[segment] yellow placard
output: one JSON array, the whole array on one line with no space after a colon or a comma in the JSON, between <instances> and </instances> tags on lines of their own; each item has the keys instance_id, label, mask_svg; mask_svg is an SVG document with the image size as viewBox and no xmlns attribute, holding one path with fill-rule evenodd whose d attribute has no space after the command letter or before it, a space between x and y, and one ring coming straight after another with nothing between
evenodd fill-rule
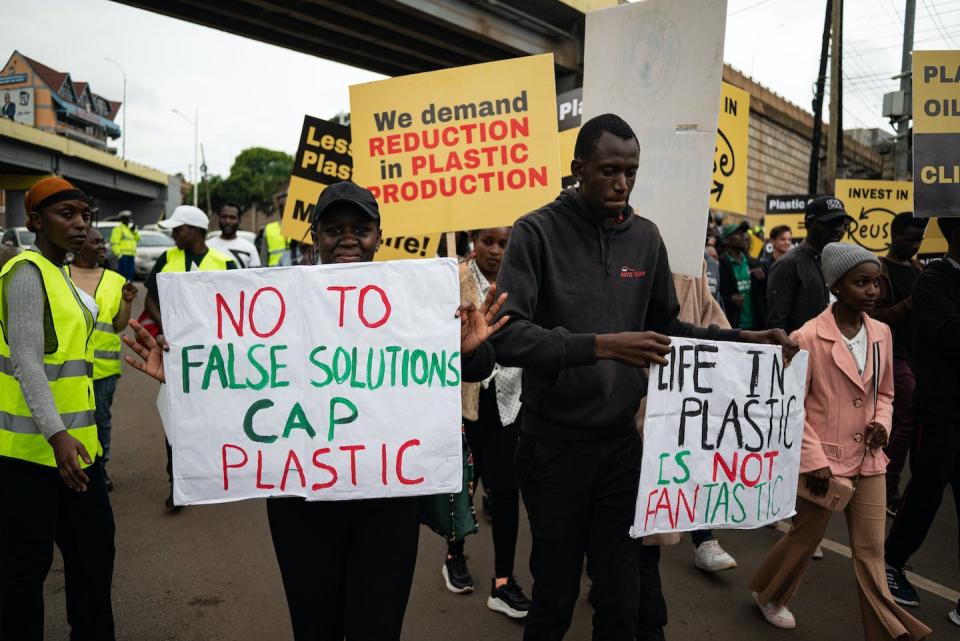
<instances>
[{"instance_id":1,"label":"yellow placard","mask_svg":"<svg viewBox=\"0 0 960 641\"><path fill-rule=\"evenodd\" d=\"M913 184L909 181L851 180L837 179L835 195L843 202L848 214L855 220L855 224L844 238L844 242L855 243L879 255L885 255L889 249L890 241L890 227L896 214L913 211ZM946 252L946 243L936 223L932 219L926 229L925 238L920 250L920 256L940 255Z\"/></svg>"},{"instance_id":2,"label":"yellow placard","mask_svg":"<svg viewBox=\"0 0 960 641\"><path fill-rule=\"evenodd\" d=\"M960 51L913 51L913 79L912 83L913 99L913 134L940 133L960 133Z\"/></svg>"},{"instance_id":3,"label":"yellow placard","mask_svg":"<svg viewBox=\"0 0 960 641\"><path fill-rule=\"evenodd\" d=\"M375 256L374 261L379 262L392 260L415 259L432 258L436 257L441 234L433 234L429 235L401 236L383 238L380 247Z\"/></svg>"},{"instance_id":4,"label":"yellow placard","mask_svg":"<svg viewBox=\"0 0 960 641\"><path fill-rule=\"evenodd\" d=\"M553 199L561 188L553 56L548 54L429 72L358 85L350 87L354 180L372 191L380 204L385 235L400 236L511 225L517 218Z\"/></svg>"},{"instance_id":5,"label":"yellow placard","mask_svg":"<svg viewBox=\"0 0 960 641\"><path fill-rule=\"evenodd\" d=\"M750 94L723 81L721 88L720 105L714 159L710 203L711 208L742 215L747 214L747 164Z\"/></svg>"},{"instance_id":6,"label":"yellow placard","mask_svg":"<svg viewBox=\"0 0 960 641\"><path fill-rule=\"evenodd\" d=\"M960 217L960 157L957 152L960 142L960 51L914 51L913 56L913 151L914 211L917 216L926 217L939 216Z\"/></svg>"},{"instance_id":7,"label":"yellow placard","mask_svg":"<svg viewBox=\"0 0 960 641\"><path fill-rule=\"evenodd\" d=\"M288 191L288 195L281 223L281 234L293 240L309 244L313 241L309 234L313 208L326 185L352 178L350 130L346 126L305 115Z\"/></svg>"}]
</instances>

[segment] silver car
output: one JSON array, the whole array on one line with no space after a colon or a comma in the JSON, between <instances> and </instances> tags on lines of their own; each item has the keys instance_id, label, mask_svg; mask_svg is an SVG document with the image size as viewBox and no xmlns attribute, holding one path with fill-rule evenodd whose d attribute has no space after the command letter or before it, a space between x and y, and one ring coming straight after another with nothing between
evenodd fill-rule
<instances>
[{"instance_id":1,"label":"silver car","mask_svg":"<svg viewBox=\"0 0 960 641\"><path fill-rule=\"evenodd\" d=\"M159 231L141 230L135 258L135 274L137 279L144 280L149 276L158 258L176 244L171 237Z\"/></svg>"}]
</instances>

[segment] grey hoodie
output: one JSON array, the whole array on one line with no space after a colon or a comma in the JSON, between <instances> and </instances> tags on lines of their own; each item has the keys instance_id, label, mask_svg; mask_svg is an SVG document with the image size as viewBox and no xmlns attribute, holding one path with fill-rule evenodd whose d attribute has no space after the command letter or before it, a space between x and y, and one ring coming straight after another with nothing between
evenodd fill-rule
<instances>
[{"instance_id":1,"label":"grey hoodie","mask_svg":"<svg viewBox=\"0 0 960 641\"><path fill-rule=\"evenodd\" d=\"M510 323L492 338L499 364L523 368L523 430L536 435L571 440L618 434L634 429L634 416L647 389L644 370L595 357L596 334L630 331L654 331L673 336L736 340L740 332L698 327L678 321L679 309L665 247L655 224L628 211L623 222L608 228L593 221L576 190L567 189L550 204L521 218L514 226L498 277L498 289L509 294L503 313L511 315Z\"/></svg>"}]
</instances>

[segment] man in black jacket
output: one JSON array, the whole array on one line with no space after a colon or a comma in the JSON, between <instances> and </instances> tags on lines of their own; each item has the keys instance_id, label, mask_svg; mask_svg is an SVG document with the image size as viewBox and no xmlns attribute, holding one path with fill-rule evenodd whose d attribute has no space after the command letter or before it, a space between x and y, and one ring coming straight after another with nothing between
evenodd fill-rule
<instances>
[{"instance_id":1,"label":"man in black jacket","mask_svg":"<svg viewBox=\"0 0 960 641\"><path fill-rule=\"evenodd\" d=\"M820 267L820 253L827 243L840 241L852 220L845 211L842 201L832 196L818 196L807 205L805 211L806 237L804 241L772 265L767 281L767 327L783 329L789 334L798 329L809 320L820 314L829 305L829 294Z\"/></svg>"},{"instance_id":2,"label":"man in black jacket","mask_svg":"<svg viewBox=\"0 0 960 641\"><path fill-rule=\"evenodd\" d=\"M524 413L518 455L518 475L533 534L531 569L534 578L533 605L526 620L525 641L561 640L568 629L577 597L584 554L593 587L595 641L661 638L666 613L658 586L654 584L659 548L643 547L629 536L638 489L642 446L633 419L646 388L642 366L665 362L671 335L792 345L782 331L756 332L701 328L681 323L667 253L655 223L635 215L628 204L639 162L639 143L630 126L620 118L608 113L584 124L577 138L572 171L580 186L562 192L555 201L520 219L514 226L498 279L498 287L510 294L503 311L512 318L494 342L499 363L523 368ZM651 619L638 625L638 607L660 603L645 613Z\"/></svg>"},{"instance_id":3,"label":"man in black jacket","mask_svg":"<svg viewBox=\"0 0 960 641\"><path fill-rule=\"evenodd\" d=\"M913 409L920 423L920 437L911 467L912 476L904 493L901 505L886 541L885 552L888 585L896 601L905 605L919 605L919 596L903 572L904 565L923 542L940 506L946 485L951 483L957 514L960 519L960 417L957 410L957 399L960 394L960 369L956 366L960 353L960 218L938 218L938 224L949 246L945 259L933 263L917 278L913 293L912 309L914 328L914 370L916 382L913 398ZM960 604L949 613L951 621L960 626Z\"/></svg>"}]
</instances>

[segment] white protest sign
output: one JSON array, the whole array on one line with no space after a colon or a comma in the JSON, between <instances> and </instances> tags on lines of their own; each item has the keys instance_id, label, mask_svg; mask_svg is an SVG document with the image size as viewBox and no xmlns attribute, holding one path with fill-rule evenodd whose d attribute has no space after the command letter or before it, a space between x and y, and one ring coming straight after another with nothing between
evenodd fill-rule
<instances>
[{"instance_id":1,"label":"white protest sign","mask_svg":"<svg viewBox=\"0 0 960 641\"><path fill-rule=\"evenodd\" d=\"M644 450L634 524L630 532L632 537L709 528L756 528L794 515L803 430L807 352L799 352L788 367L784 367L780 347L672 338L668 366L651 366L644 431Z\"/></svg>"},{"instance_id":2,"label":"white protest sign","mask_svg":"<svg viewBox=\"0 0 960 641\"><path fill-rule=\"evenodd\" d=\"M710 195L720 96L726 10L726 0L646 0L586 14L582 123L602 113L614 113L625 119L637 134L641 150L638 174L630 202L638 214L656 222L664 239L673 272L700 277L703 258L703 245Z\"/></svg>"},{"instance_id":3,"label":"white protest sign","mask_svg":"<svg viewBox=\"0 0 960 641\"><path fill-rule=\"evenodd\" d=\"M174 499L177 504L214 503L266 496L294 495L313 500L340 500L459 492L462 480L459 325L454 315L460 299L457 266L452 258L343 265L160 274L158 280L165 332L172 349L165 355L168 433L173 447Z\"/></svg>"}]
</instances>

